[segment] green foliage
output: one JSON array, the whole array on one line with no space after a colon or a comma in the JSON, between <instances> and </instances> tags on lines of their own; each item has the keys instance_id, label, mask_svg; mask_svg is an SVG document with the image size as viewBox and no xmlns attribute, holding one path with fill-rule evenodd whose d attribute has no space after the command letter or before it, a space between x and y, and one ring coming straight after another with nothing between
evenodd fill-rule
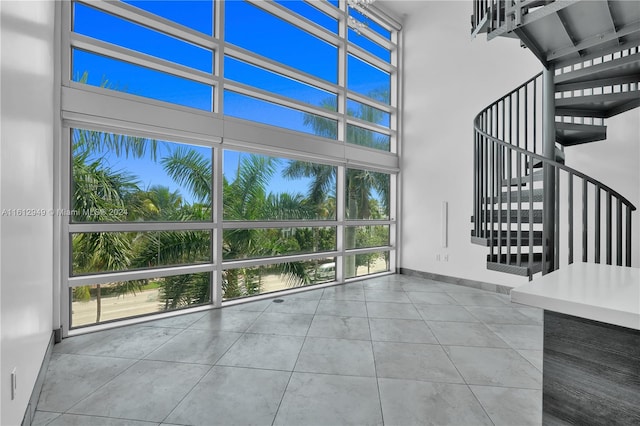
<instances>
[{"instance_id":1,"label":"green foliage","mask_svg":"<svg viewBox=\"0 0 640 426\"><path fill-rule=\"evenodd\" d=\"M212 217L212 159L186 147L178 147L158 158L160 142L149 139L85 130L73 130L72 135L72 207L76 212L72 220L80 222L157 221L210 221ZM284 168L283 177L291 179L311 178L307 193L269 193L267 186L283 161L267 156L242 154L233 181L223 180L223 215L225 221L334 219L336 214L336 167L300 161L289 161ZM211 233L206 231L111 232L74 234L72 240L74 275L204 262L211 262ZM267 229L225 229L222 245L223 259L244 259L336 250L335 227L325 228ZM93 287L85 286L73 288L74 301L89 301L93 296L98 302L97 322L100 322L100 299L108 295L121 296L153 287L159 289L161 310L167 310L210 302L211 273L199 273L160 278L155 280L134 280ZM317 281L316 272L320 262L288 262L257 268L240 268L222 271L224 298L234 298L261 293L264 274L279 274L289 286L307 285ZM346 175L346 218L379 218L388 216L389 175L350 168ZM108 166L107 156L141 158L159 162L169 177L188 192L188 197L165 186L153 185L143 190L136 176ZM346 246L374 246L387 244L381 235L356 232L355 228L346 228ZM335 138L337 130L335 122L315 115L306 115L304 121L319 135ZM350 116L370 121L379 119L380 110L364 106L361 110L348 112ZM370 133L353 128L348 136L362 145L377 146ZM352 270L356 265L371 265L379 254L354 256ZM334 111L337 107L327 100L325 107ZM92 215L91 211L103 211L102 215ZM381 206L374 194L381 194ZM120 209L127 214L110 213ZM110 87L106 79L103 87Z\"/></svg>"},{"instance_id":2,"label":"green foliage","mask_svg":"<svg viewBox=\"0 0 640 426\"><path fill-rule=\"evenodd\" d=\"M77 287L74 287L72 291L72 297L74 301L82 302L86 302L90 301L91 297L89 286L81 286Z\"/></svg>"},{"instance_id":3,"label":"green foliage","mask_svg":"<svg viewBox=\"0 0 640 426\"><path fill-rule=\"evenodd\" d=\"M169 310L189 306L208 303L210 300L210 273L198 273L200 274L182 275L167 277L160 281L160 296L163 303L163 310Z\"/></svg>"},{"instance_id":4,"label":"green foliage","mask_svg":"<svg viewBox=\"0 0 640 426\"><path fill-rule=\"evenodd\" d=\"M175 182L184 187L189 191L202 203L210 205L212 198L211 178L212 174L211 158L206 158L196 151L190 150L183 147L179 147L172 152L168 157L162 159L161 163L168 174Z\"/></svg>"}]
</instances>

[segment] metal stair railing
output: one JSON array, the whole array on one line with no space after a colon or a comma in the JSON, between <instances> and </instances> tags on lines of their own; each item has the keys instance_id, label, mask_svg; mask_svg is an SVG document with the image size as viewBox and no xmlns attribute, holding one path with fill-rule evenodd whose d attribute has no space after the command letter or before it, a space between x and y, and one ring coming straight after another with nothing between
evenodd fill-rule
<instances>
[{"instance_id":1,"label":"metal stair railing","mask_svg":"<svg viewBox=\"0 0 640 426\"><path fill-rule=\"evenodd\" d=\"M472 31L473 36L486 29L487 33L489 33L499 28L504 24L505 0L475 0L473 3L473 13L471 17Z\"/></svg>"},{"instance_id":2,"label":"metal stair railing","mask_svg":"<svg viewBox=\"0 0 640 426\"><path fill-rule=\"evenodd\" d=\"M490 258L505 264L527 269L530 277L534 273L535 233L542 231L542 262L551 262L553 271L560 265L560 248L563 244L567 252L567 263L573 263L576 258L597 263L613 264L613 255L615 251L615 264L631 266L631 212L637 208L615 190L581 172L542 156L541 123L542 116L541 87L541 72L487 107L476 116L474 123L474 208L472 237L485 240L490 250ZM555 175L555 205L545 205L534 197L536 187L535 168L536 163ZM543 224L536 222L535 212L541 207L544 215L550 208L555 216L555 229L544 229ZM550 232L554 235L554 259L548 259ZM581 234L581 245L577 238ZM561 193L564 200L561 204Z\"/></svg>"},{"instance_id":3,"label":"metal stair railing","mask_svg":"<svg viewBox=\"0 0 640 426\"><path fill-rule=\"evenodd\" d=\"M529 13L529 10L555 2L555 0L473 0L473 13L471 17L472 31L473 36L485 30L489 34L500 29L504 32L510 31L522 23L523 16Z\"/></svg>"}]
</instances>

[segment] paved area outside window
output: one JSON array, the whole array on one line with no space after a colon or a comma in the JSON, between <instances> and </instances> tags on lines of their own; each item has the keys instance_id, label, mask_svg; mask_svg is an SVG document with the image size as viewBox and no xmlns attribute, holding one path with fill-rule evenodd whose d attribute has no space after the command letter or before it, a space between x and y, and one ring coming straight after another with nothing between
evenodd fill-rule
<instances>
[{"instance_id":1,"label":"paved area outside window","mask_svg":"<svg viewBox=\"0 0 640 426\"><path fill-rule=\"evenodd\" d=\"M510 303L509 296L399 274L282 297L283 303L264 300L221 309L184 315L70 338L55 346L35 416L35 425L293 425L541 425L542 311Z\"/></svg>"}]
</instances>

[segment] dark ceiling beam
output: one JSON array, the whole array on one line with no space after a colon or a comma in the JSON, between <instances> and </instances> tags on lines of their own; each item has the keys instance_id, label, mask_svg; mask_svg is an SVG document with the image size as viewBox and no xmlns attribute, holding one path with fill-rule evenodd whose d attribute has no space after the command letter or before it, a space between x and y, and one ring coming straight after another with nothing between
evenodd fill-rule
<instances>
[{"instance_id":1,"label":"dark ceiling beam","mask_svg":"<svg viewBox=\"0 0 640 426\"><path fill-rule=\"evenodd\" d=\"M614 32L617 32L618 29L615 20L614 13L613 13L611 0L607 0L607 7L609 14L610 21L611 27L612 27ZM618 45L622 45L620 37L617 39Z\"/></svg>"},{"instance_id":2,"label":"dark ceiling beam","mask_svg":"<svg viewBox=\"0 0 640 426\"><path fill-rule=\"evenodd\" d=\"M618 29L610 32L595 35L582 40L577 45L561 49L550 53L547 57L547 61L555 61L577 52L583 50L600 45L612 40L621 38L625 36L635 34L636 38L640 32L640 22L634 22Z\"/></svg>"},{"instance_id":3,"label":"dark ceiling beam","mask_svg":"<svg viewBox=\"0 0 640 426\"><path fill-rule=\"evenodd\" d=\"M571 29L564 14L563 10L557 10L556 14L567 37L571 42L575 48L579 44ZM576 52L581 56L583 56L583 52L579 50Z\"/></svg>"},{"instance_id":4,"label":"dark ceiling beam","mask_svg":"<svg viewBox=\"0 0 640 426\"><path fill-rule=\"evenodd\" d=\"M592 59L599 58L603 56L608 54L617 52L623 49L631 49L635 47L640 45L640 40L632 40L630 41L622 39L624 40L620 46L612 46L604 51L600 51L588 53L579 59L582 61L586 61ZM553 61L556 65L558 67L569 65L575 63L575 59L570 57L563 57ZM622 60L632 62L636 61L640 54L635 54L617 60Z\"/></svg>"}]
</instances>

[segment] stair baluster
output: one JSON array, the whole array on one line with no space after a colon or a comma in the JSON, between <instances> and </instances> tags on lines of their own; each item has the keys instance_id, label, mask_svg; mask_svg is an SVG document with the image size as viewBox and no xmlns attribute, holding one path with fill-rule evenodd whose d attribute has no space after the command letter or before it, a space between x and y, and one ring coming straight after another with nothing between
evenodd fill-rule
<instances>
[{"instance_id":1,"label":"stair baluster","mask_svg":"<svg viewBox=\"0 0 640 426\"><path fill-rule=\"evenodd\" d=\"M574 236L580 228L582 235L581 258L583 262L591 261L631 266L631 232L632 212L637 209L624 197L602 183L562 164L564 153L557 149L555 160L542 155L542 132L537 130L543 113L542 104L538 99L541 94L541 72L481 111L474 121L474 191L473 242L489 246L488 267L495 270L530 276L543 269L545 262L552 262L557 267L563 261L572 264L577 257ZM541 174L546 168L555 178L555 194L550 201L544 201L544 187ZM581 126L603 126L602 118L586 117L583 111L578 120L573 116L570 123ZM545 208L554 215L554 228L545 230L542 218ZM593 60L584 67L596 66L602 62ZM574 206L577 199L581 199L581 212ZM557 122L566 122L566 117L556 117ZM633 86L629 85L618 90L628 91ZM638 54L637 49L630 49L628 54ZM556 138L560 138L562 130L556 130ZM581 214L583 220L576 220L575 214ZM604 242L604 260L600 254ZM569 72L562 68L558 73L563 74ZM602 200L606 211L602 216ZM543 238L551 234L556 238ZM583 185L575 184L577 178ZM602 242L602 226L605 234ZM588 192L595 194L593 200ZM562 223L560 217L568 219Z\"/></svg>"}]
</instances>

